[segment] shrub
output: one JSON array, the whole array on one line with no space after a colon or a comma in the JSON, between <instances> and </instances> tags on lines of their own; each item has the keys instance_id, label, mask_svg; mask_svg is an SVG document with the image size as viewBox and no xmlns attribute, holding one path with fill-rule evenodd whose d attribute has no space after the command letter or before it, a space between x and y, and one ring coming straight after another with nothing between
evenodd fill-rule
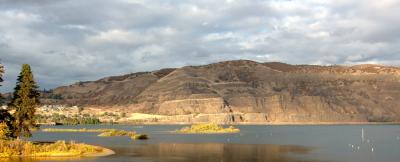
<instances>
[{"instance_id":1,"label":"shrub","mask_svg":"<svg viewBox=\"0 0 400 162\"><path fill-rule=\"evenodd\" d=\"M15 137L12 130L16 129L15 128L13 125L13 123L15 119L7 110L0 110L0 122L1 126L0 131L0 139L8 139L15 138Z\"/></svg>"},{"instance_id":2,"label":"shrub","mask_svg":"<svg viewBox=\"0 0 400 162\"><path fill-rule=\"evenodd\" d=\"M392 122L393 120L391 117L387 116L369 116L368 118L367 116L367 121L370 122Z\"/></svg>"},{"instance_id":3,"label":"shrub","mask_svg":"<svg viewBox=\"0 0 400 162\"><path fill-rule=\"evenodd\" d=\"M1 122L0 125L0 140L4 140L8 139L11 132L8 127L6 123L5 122Z\"/></svg>"},{"instance_id":4,"label":"shrub","mask_svg":"<svg viewBox=\"0 0 400 162\"><path fill-rule=\"evenodd\" d=\"M131 136L132 139L139 140L144 140L148 139L148 136L144 134L137 134L133 136Z\"/></svg>"}]
</instances>

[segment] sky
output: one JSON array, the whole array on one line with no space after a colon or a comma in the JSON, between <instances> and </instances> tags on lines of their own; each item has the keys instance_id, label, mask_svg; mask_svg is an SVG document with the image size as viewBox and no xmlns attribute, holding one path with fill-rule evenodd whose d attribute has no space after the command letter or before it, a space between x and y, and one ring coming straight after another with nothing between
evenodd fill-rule
<instances>
[{"instance_id":1,"label":"sky","mask_svg":"<svg viewBox=\"0 0 400 162\"><path fill-rule=\"evenodd\" d=\"M48 89L81 81L94 80L107 76L143 71L150 71L170 67L180 67L190 65L199 65L228 60L246 59L262 62L278 61L293 64L316 64L323 65L342 64L346 65L371 63L400 66L400 0L281 0L250 0L246 1L236 0L98 0L0 0L0 63L4 65L6 71L0 92L9 92L15 86L16 78L24 62L30 64L40 87Z\"/></svg>"}]
</instances>

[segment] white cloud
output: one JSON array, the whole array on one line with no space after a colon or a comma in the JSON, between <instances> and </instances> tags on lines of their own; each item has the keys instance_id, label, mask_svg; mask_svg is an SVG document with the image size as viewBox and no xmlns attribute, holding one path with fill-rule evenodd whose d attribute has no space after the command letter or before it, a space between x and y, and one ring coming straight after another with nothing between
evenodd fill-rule
<instances>
[{"instance_id":1,"label":"white cloud","mask_svg":"<svg viewBox=\"0 0 400 162\"><path fill-rule=\"evenodd\" d=\"M14 9L9 9L11 10L6 10L0 11L0 16L3 18L0 20L0 24L2 25L6 25L12 22L12 23L17 24L15 23L24 24L36 22L40 22L41 20L40 16L36 14L26 12Z\"/></svg>"},{"instance_id":2,"label":"white cloud","mask_svg":"<svg viewBox=\"0 0 400 162\"><path fill-rule=\"evenodd\" d=\"M36 1L24 1L4 0L0 9L0 58L6 66L6 80L1 91L11 90L21 63L30 63L42 87L48 88L81 80L93 80L104 76L187 65L196 65L224 60L239 59L252 59L258 61L279 61L296 64L335 64L378 63L396 65L400 65L400 30L400 1L392 0L375 1L371 0L360 1L354 0L320 0L292 1L278 0L264 1L258 0L246 1L236 0L216 1L208 0L204 1L124 0L109 1L102 0Z\"/></svg>"},{"instance_id":3,"label":"white cloud","mask_svg":"<svg viewBox=\"0 0 400 162\"><path fill-rule=\"evenodd\" d=\"M116 44L120 43L127 44L135 42L135 40L139 39L139 35L123 30L117 29L114 29L106 31L102 32L99 32L97 35L89 37L88 40L91 43L118 43Z\"/></svg>"},{"instance_id":4,"label":"white cloud","mask_svg":"<svg viewBox=\"0 0 400 162\"><path fill-rule=\"evenodd\" d=\"M232 32L227 32L229 33L214 33L208 34L205 36L203 38L204 41L216 41L221 40L232 39L236 37Z\"/></svg>"},{"instance_id":5,"label":"white cloud","mask_svg":"<svg viewBox=\"0 0 400 162\"><path fill-rule=\"evenodd\" d=\"M95 31L95 30L88 26L84 25L70 24L66 24L68 25L63 25L62 27L67 29L71 29L86 30Z\"/></svg>"}]
</instances>

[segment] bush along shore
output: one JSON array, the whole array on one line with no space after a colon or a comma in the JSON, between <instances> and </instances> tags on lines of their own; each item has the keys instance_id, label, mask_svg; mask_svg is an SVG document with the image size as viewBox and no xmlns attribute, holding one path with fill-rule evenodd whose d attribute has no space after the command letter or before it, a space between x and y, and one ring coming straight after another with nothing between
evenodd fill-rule
<instances>
[{"instance_id":1,"label":"bush along shore","mask_svg":"<svg viewBox=\"0 0 400 162\"><path fill-rule=\"evenodd\" d=\"M44 129L41 131L50 132L99 132L101 133L97 136L103 137L122 136L127 136L132 138L130 139L139 140L144 140L148 139L148 136L145 134L137 134L136 132L132 131L121 130L113 129L85 129L87 128L79 129L62 129L50 128L46 128L48 129Z\"/></svg>"},{"instance_id":2,"label":"bush along shore","mask_svg":"<svg viewBox=\"0 0 400 162\"><path fill-rule=\"evenodd\" d=\"M73 142L57 141L52 143L48 142L35 142L20 140L0 140L0 158L15 157L74 157L97 156L104 156L114 154L113 151L102 147Z\"/></svg>"},{"instance_id":3,"label":"bush along shore","mask_svg":"<svg viewBox=\"0 0 400 162\"><path fill-rule=\"evenodd\" d=\"M199 124L193 125L190 127L185 127L181 129L176 131L178 133L185 133L204 134L223 133L236 133L241 131L239 129L232 126L227 127L229 128L224 128L224 127L219 125L210 123L211 124Z\"/></svg>"},{"instance_id":4,"label":"bush along shore","mask_svg":"<svg viewBox=\"0 0 400 162\"><path fill-rule=\"evenodd\" d=\"M21 140L21 137L30 138L32 135L31 131L39 126L35 122L34 118L37 106L40 105L39 100L40 94L38 90L38 86L35 81L29 64L23 64L20 74L18 77L14 91L9 103L7 103L7 110L1 109L0 112L0 158L25 157L47 157L62 156L66 157L87 156L98 156L112 154L114 151L101 147L80 143L60 141L52 142L33 142L25 140ZM0 83L3 79L1 78L4 71L2 66L0 64ZM9 113L13 110L13 114Z\"/></svg>"}]
</instances>

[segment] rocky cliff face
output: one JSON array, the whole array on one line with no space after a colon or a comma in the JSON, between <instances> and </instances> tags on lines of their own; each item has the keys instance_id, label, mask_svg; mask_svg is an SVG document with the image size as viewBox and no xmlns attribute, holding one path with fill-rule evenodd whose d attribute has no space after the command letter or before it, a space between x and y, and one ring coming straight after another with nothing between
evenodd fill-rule
<instances>
[{"instance_id":1,"label":"rocky cliff face","mask_svg":"<svg viewBox=\"0 0 400 162\"><path fill-rule=\"evenodd\" d=\"M43 95L43 102L50 104L62 104L81 105L91 107L120 107L125 108L127 112L138 112L168 115L209 114L232 114L226 118L238 122L318 122L355 121L359 122L368 121L400 121L400 68L375 65L338 66L292 65L281 63L261 63L243 60L222 62L203 66L189 66L177 69L165 69L152 72L138 73L105 78L95 81L81 82L68 86L59 87Z\"/></svg>"}]
</instances>

